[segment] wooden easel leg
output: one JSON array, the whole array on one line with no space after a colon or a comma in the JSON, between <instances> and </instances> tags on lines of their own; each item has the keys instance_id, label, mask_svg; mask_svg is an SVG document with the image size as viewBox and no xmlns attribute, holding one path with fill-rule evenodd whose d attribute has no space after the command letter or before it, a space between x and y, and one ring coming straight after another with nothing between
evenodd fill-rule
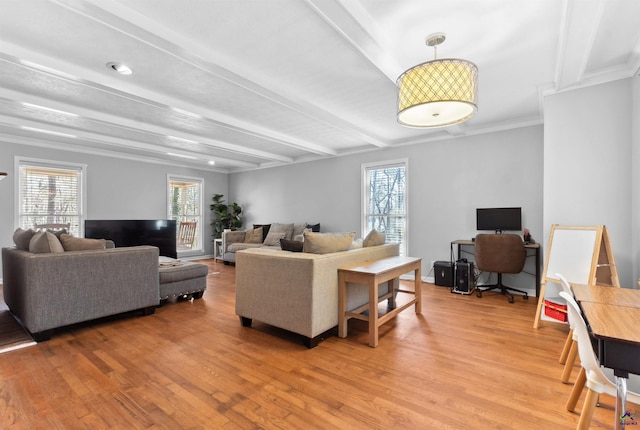
<instances>
[{"instance_id":1,"label":"wooden easel leg","mask_svg":"<svg viewBox=\"0 0 640 430\"><path fill-rule=\"evenodd\" d=\"M546 282L542 282L541 285L540 291L540 295L538 298L538 302L536 314L533 326L534 329L537 329L539 325L542 310L542 306L543 306L546 288Z\"/></svg>"}]
</instances>

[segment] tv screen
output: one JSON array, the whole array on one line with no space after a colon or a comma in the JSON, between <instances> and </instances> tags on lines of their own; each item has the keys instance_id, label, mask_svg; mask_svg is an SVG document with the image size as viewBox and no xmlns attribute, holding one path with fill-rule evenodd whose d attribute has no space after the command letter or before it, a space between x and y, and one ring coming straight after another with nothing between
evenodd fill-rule
<instances>
[{"instance_id":1,"label":"tv screen","mask_svg":"<svg viewBox=\"0 0 640 430\"><path fill-rule=\"evenodd\" d=\"M513 207L511 208L479 208L476 210L477 214L477 230L506 231L518 231L522 229L521 224L521 208L517 207Z\"/></svg>"},{"instance_id":2,"label":"tv screen","mask_svg":"<svg viewBox=\"0 0 640 430\"><path fill-rule=\"evenodd\" d=\"M116 247L123 247L143 245L149 245L159 247L159 255L173 258L177 258L176 243L176 221L163 219L161 220L85 220L85 238L102 238L114 241Z\"/></svg>"}]
</instances>

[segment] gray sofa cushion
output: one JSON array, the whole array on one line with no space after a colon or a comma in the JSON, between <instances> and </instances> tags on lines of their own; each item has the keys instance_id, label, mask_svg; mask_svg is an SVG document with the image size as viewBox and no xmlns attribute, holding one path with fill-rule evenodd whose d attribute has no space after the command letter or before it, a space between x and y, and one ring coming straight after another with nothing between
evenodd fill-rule
<instances>
[{"instance_id":1,"label":"gray sofa cushion","mask_svg":"<svg viewBox=\"0 0 640 430\"><path fill-rule=\"evenodd\" d=\"M17 228L13 235L13 240L15 244L17 249L25 251L29 251L29 245L32 238L36 233L36 231L32 229L25 230L21 228Z\"/></svg>"},{"instance_id":2,"label":"gray sofa cushion","mask_svg":"<svg viewBox=\"0 0 640 430\"><path fill-rule=\"evenodd\" d=\"M275 223L270 226L269 233L285 233L284 239L291 240L293 236L294 225L293 223L285 224ZM265 240L266 241L268 237L268 234ZM279 237L278 240L279 242Z\"/></svg>"},{"instance_id":3,"label":"gray sofa cushion","mask_svg":"<svg viewBox=\"0 0 640 430\"><path fill-rule=\"evenodd\" d=\"M159 283L163 284L197 278L208 276L208 266L200 263L186 262L182 262L182 264L174 266L159 266Z\"/></svg>"}]
</instances>

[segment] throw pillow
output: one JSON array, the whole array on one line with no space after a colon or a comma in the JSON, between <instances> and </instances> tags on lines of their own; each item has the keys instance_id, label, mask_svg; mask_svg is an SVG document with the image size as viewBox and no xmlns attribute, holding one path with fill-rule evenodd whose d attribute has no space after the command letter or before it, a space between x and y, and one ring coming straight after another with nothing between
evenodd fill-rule
<instances>
[{"instance_id":1,"label":"throw pillow","mask_svg":"<svg viewBox=\"0 0 640 430\"><path fill-rule=\"evenodd\" d=\"M29 251L33 253L61 253L65 252L64 248L58 239L55 235L47 231L43 231L41 232L37 232L32 238L29 244Z\"/></svg>"},{"instance_id":2,"label":"throw pillow","mask_svg":"<svg viewBox=\"0 0 640 430\"><path fill-rule=\"evenodd\" d=\"M280 245L280 240L285 238L286 233L282 232L272 232L270 231L266 238L264 242L264 245L269 246L276 246Z\"/></svg>"},{"instance_id":3,"label":"throw pillow","mask_svg":"<svg viewBox=\"0 0 640 430\"><path fill-rule=\"evenodd\" d=\"M15 244L17 249L27 251L29 251L29 245L32 238L36 233L33 229L23 230L21 227L15 230L13 236L13 240Z\"/></svg>"},{"instance_id":4,"label":"throw pillow","mask_svg":"<svg viewBox=\"0 0 640 430\"><path fill-rule=\"evenodd\" d=\"M106 249L106 239L98 239L78 238L73 236L69 234L61 234L60 240L65 251L80 251L91 250Z\"/></svg>"},{"instance_id":5,"label":"throw pillow","mask_svg":"<svg viewBox=\"0 0 640 430\"><path fill-rule=\"evenodd\" d=\"M386 235L383 233L376 231L378 230L372 229L364 239L363 244L364 247L376 246L384 244L386 240Z\"/></svg>"},{"instance_id":6,"label":"throw pillow","mask_svg":"<svg viewBox=\"0 0 640 430\"><path fill-rule=\"evenodd\" d=\"M295 223L294 224L291 237L289 239L295 239L296 236L302 236L303 233L306 227L306 224L302 223L299 224Z\"/></svg>"},{"instance_id":7,"label":"throw pillow","mask_svg":"<svg viewBox=\"0 0 640 430\"><path fill-rule=\"evenodd\" d=\"M263 243L264 239L263 234L263 229L262 227L258 227L251 230L247 230L245 234L244 244L245 243Z\"/></svg>"},{"instance_id":8,"label":"throw pillow","mask_svg":"<svg viewBox=\"0 0 640 430\"><path fill-rule=\"evenodd\" d=\"M357 238L359 239L354 239L353 243L352 241L351 249L354 249L363 248L363 239L361 238Z\"/></svg>"},{"instance_id":9,"label":"throw pillow","mask_svg":"<svg viewBox=\"0 0 640 430\"><path fill-rule=\"evenodd\" d=\"M271 224L253 224L253 229L260 228L260 226L263 230L263 243L269 231L271 226Z\"/></svg>"},{"instance_id":10,"label":"throw pillow","mask_svg":"<svg viewBox=\"0 0 640 430\"><path fill-rule=\"evenodd\" d=\"M62 234L70 234L65 227L64 229L54 230L51 229L47 229L47 231L53 234L60 240Z\"/></svg>"},{"instance_id":11,"label":"throw pillow","mask_svg":"<svg viewBox=\"0 0 640 430\"><path fill-rule=\"evenodd\" d=\"M285 251L298 252L302 252L303 250L303 242L301 241L292 240L280 239L280 243L281 249Z\"/></svg>"},{"instance_id":12,"label":"throw pillow","mask_svg":"<svg viewBox=\"0 0 640 430\"><path fill-rule=\"evenodd\" d=\"M312 230L307 228L305 228L300 234L296 235L293 236L293 240L296 241L303 242L304 240L304 233L307 232L312 232Z\"/></svg>"},{"instance_id":13,"label":"throw pillow","mask_svg":"<svg viewBox=\"0 0 640 430\"><path fill-rule=\"evenodd\" d=\"M355 236L355 232L335 233L322 233L306 232L304 234L303 251L308 253L323 254L349 250Z\"/></svg>"},{"instance_id":14,"label":"throw pillow","mask_svg":"<svg viewBox=\"0 0 640 430\"><path fill-rule=\"evenodd\" d=\"M312 230L314 232L320 232L320 223L314 224L312 224L314 225L306 223L306 228L308 228Z\"/></svg>"},{"instance_id":15,"label":"throw pillow","mask_svg":"<svg viewBox=\"0 0 640 430\"><path fill-rule=\"evenodd\" d=\"M285 234L284 238L288 240L292 240L293 228L294 230L294 225L293 223L285 224L275 223L270 226L269 232L280 233L285 233Z\"/></svg>"}]
</instances>

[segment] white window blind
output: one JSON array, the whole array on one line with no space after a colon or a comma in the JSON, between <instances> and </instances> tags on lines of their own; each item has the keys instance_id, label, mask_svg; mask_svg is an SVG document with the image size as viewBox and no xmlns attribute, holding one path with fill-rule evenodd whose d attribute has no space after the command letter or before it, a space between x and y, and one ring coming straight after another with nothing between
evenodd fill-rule
<instances>
[{"instance_id":1,"label":"white window blind","mask_svg":"<svg viewBox=\"0 0 640 430\"><path fill-rule=\"evenodd\" d=\"M169 218L177 221L177 234L180 234L180 223L185 222L196 222L196 230L194 242L188 250L202 250L202 225L203 221L202 214L202 189L203 179L171 177L169 177L168 196L169 206L168 210Z\"/></svg>"},{"instance_id":2,"label":"white window blind","mask_svg":"<svg viewBox=\"0 0 640 430\"><path fill-rule=\"evenodd\" d=\"M70 233L80 237L83 218L83 202L82 195L84 166L62 165L51 163L40 163L28 160L23 160L18 162L19 170L18 193L19 197L18 212L18 224L21 228L28 229L37 224L70 224Z\"/></svg>"},{"instance_id":3,"label":"white window blind","mask_svg":"<svg viewBox=\"0 0 640 430\"><path fill-rule=\"evenodd\" d=\"M380 163L363 166L364 201L363 220L363 235L374 229L385 233L387 242L398 243L400 247L400 255L407 255L407 179L406 175L407 167L407 161Z\"/></svg>"}]
</instances>

